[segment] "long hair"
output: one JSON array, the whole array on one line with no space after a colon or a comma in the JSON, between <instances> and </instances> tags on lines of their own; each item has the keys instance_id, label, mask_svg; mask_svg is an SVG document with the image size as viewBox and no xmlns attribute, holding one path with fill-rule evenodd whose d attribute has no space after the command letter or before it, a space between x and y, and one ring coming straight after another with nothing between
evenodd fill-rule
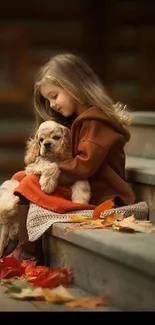
<instances>
[{"instance_id":1,"label":"long hair","mask_svg":"<svg viewBox=\"0 0 155 325\"><path fill-rule=\"evenodd\" d=\"M34 106L36 118L36 127L39 126L42 121L53 119L60 123L65 124L71 124L75 117L65 118L59 113L54 111L50 106L47 100L41 95L40 91L40 87L42 83L46 82L53 85L61 87L76 100L76 101L89 107L96 106L103 110L105 114L113 118L117 119L119 123L123 124L127 124L126 119L124 114L120 119L119 108L114 105L112 100L107 94L104 87L98 77L90 67L84 62L82 58L72 54L58 54L50 59L40 70L38 75L36 81L34 88Z\"/></svg>"}]
</instances>

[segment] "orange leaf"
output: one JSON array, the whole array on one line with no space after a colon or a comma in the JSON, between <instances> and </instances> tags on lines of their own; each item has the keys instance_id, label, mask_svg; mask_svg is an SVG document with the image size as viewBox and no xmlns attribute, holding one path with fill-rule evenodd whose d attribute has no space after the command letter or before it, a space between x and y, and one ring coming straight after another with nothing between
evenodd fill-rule
<instances>
[{"instance_id":1,"label":"orange leaf","mask_svg":"<svg viewBox=\"0 0 155 325\"><path fill-rule=\"evenodd\" d=\"M70 215L70 218L72 222L78 223L79 221L79 223L84 222L88 222L88 223L92 221L92 217L87 217L80 215Z\"/></svg>"},{"instance_id":2,"label":"orange leaf","mask_svg":"<svg viewBox=\"0 0 155 325\"><path fill-rule=\"evenodd\" d=\"M114 213L109 215L108 215L101 220L103 220L102 223L105 227L111 227L114 223L116 220L122 220L123 218L123 216L119 214Z\"/></svg>"},{"instance_id":3,"label":"orange leaf","mask_svg":"<svg viewBox=\"0 0 155 325\"><path fill-rule=\"evenodd\" d=\"M82 298L73 300L66 303L66 306L71 307L80 307L91 308L91 309L96 307L97 306L105 306L109 305L109 298L106 296L99 296L101 297L93 298Z\"/></svg>"},{"instance_id":4,"label":"orange leaf","mask_svg":"<svg viewBox=\"0 0 155 325\"><path fill-rule=\"evenodd\" d=\"M48 271L48 268L46 267L40 266L39 268L39 266L35 268L30 268L28 265L25 270L25 273L26 277L35 279L36 278L43 272Z\"/></svg>"},{"instance_id":5,"label":"orange leaf","mask_svg":"<svg viewBox=\"0 0 155 325\"><path fill-rule=\"evenodd\" d=\"M102 212L104 212L106 210L112 209L114 206L114 202L110 199L108 200L107 200L95 208L93 214L93 218L95 219L99 219Z\"/></svg>"},{"instance_id":6,"label":"orange leaf","mask_svg":"<svg viewBox=\"0 0 155 325\"><path fill-rule=\"evenodd\" d=\"M82 229L103 229L111 227L118 218L118 216L117 214L113 214L106 217L104 218L106 219L94 219L90 222L85 222L73 224L69 226L65 227L67 228L67 230L65 234L68 234L70 231Z\"/></svg>"}]
</instances>

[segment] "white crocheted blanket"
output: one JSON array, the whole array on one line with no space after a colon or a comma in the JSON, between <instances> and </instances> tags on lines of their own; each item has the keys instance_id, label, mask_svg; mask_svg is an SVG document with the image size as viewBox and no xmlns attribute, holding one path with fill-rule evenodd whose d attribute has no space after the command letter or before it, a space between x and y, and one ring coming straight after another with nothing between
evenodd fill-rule
<instances>
[{"instance_id":1,"label":"white crocheted blanket","mask_svg":"<svg viewBox=\"0 0 155 325\"><path fill-rule=\"evenodd\" d=\"M70 215L74 215L79 214L86 217L91 217L93 213L93 210L76 210L69 212L65 214L56 213L38 206L38 205L31 203L30 202L30 206L28 214L27 223L27 228L29 240L32 242L36 240L48 229L55 223L59 223L63 222L66 223L73 222L71 218L70 219Z\"/></svg>"},{"instance_id":2,"label":"white crocheted blanket","mask_svg":"<svg viewBox=\"0 0 155 325\"><path fill-rule=\"evenodd\" d=\"M71 215L81 215L85 217L92 217L93 213L93 210L76 210L69 212L65 214L56 213L38 206L38 205L31 203L30 202L30 206L28 214L27 223L27 228L29 240L33 242L33 241L37 240L40 236L55 223L63 222L66 223L73 222L73 219L70 218ZM119 213L124 215L124 217L127 217L133 214L134 215L136 219L143 220L147 219L148 215L148 207L147 202L143 201L132 205L120 207L112 209L106 210L102 212L100 217L103 218L107 215L114 213Z\"/></svg>"}]
</instances>

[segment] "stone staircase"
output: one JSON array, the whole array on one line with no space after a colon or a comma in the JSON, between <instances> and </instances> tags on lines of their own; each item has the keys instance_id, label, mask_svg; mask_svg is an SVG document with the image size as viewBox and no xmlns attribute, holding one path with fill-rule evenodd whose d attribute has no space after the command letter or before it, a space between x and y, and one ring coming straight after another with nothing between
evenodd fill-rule
<instances>
[{"instance_id":1,"label":"stone staircase","mask_svg":"<svg viewBox=\"0 0 155 325\"><path fill-rule=\"evenodd\" d=\"M121 233L114 230L76 230L68 232L66 228L69 224L56 224L44 235L44 248L46 256L46 263L52 266L59 265L73 267L75 275L75 285L95 295L102 294L106 294L110 296L111 300L111 305L121 310L155 310L155 234L148 234L136 233L132 234L126 233ZM127 156L126 165L126 178L131 184L135 192L137 201L146 200L149 206L149 219L155 223L155 150L154 137L155 113L136 112L132 113L133 121L131 128L131 140L126 149Z\"/></svg>"},{"instance_id":2,"label":"stone staircase","mask_svg":"<svg viewBox=\"0 0 155 325\"><path fill-rule=\"evenodd\" d=\"M105 294L110 297L110 305L120 310L155 310L155 256L154 252L155 242L155 235L136 233L137 234L122 233L112 230L79 230L67 231L68 224L56 224L44 235L44 249L46 253L46 263L51 266L57 266L55 265L70 267L74 270L74 277L75 285L89 292L94 295L100 295Z\"/></svg>"},{"instance_id":3,"label":"stone staircase","mask_svg":"<svg viewBox=\"0 0 155 325\"><path fill-rule=\"evenodd\" d=\"M131 139L129 143L126 147L127 160L126 161L126 177L128 181L132 184L134 190L138 201L144 200L148 202L149 208L149 217L152 222L155 222L155 160L155 144L154 140L155 134L155 112L133 112L132 117L133 121L130 127Z\"/></svg>"}]
</instances>

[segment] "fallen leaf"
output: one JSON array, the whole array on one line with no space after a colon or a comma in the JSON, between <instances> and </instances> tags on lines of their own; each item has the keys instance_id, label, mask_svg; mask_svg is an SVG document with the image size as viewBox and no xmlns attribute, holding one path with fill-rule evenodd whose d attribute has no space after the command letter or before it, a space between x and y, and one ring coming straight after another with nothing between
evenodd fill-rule
<instances>
[{"instance_id":1,"label":"fallen leaf","mask_svg":"<svg viewBox=\"0 0 155 325\"><path fill-rule=\"evenodd\" d=\"M108 216L107 216L102 219L92 219L92 220L88 222L84 222L73 224L70 225L66 227L67 230L65 234L68 234L70 231L82 229L103 229L112 227L112 224L113 226L115 220L120 219L118 220L122 220L123 216L118 214L112 214Z\"/></svg>"},{"instance_id":2,"label":"fallen leaf","mask_svg":"<svg viewBox=\"0 0 155 325\"><path fill-rule=\"evenodd\" d=\"M55 288L51 290L52 289L43 289L43 294L45 298L45 300L50 302L57 303L62 303L76 299L75 298L75 297L71 295L69 291L65 288L62 286L58 286L60 287Z\"/></svg>"},{"instance_id":3,"label":"fallen leaf","mask_svg":"<svg viewBox=\"0 0 155 325\"><path fill-rule=\"evenodd\" d=\"M146 220L144 221L137 220L133 217L135 216L133 214L132 216L125 218L121 221L117 220L116 219L113 225L113 227L115 230L131 232L135 232L150 233L154 233L155 231L155 227L151 222Z\"/></svg>"},{"instance_id":4,"label":"fallen leaf","mask_svg":"<svg viewBox=\"0 0 155 325\"><path fill-rule=\"evenodd\" d=\"M114 202L110 199L108 200L107 200L95 208L93 214L93 218L95 219L99 219L102 212L104 212L106 210L112 209L114 206Z\"/></svg>"},{"instance_id":5,"label":"fallen leaf","mask_svg":"<svg viewBox=\"0 0 155 325\"><path fill-rule=\"evenodd\" d=\"M81 222L79 223L84 222L88 223L87 222L89 223L93 220L91 216L91 218L89 217L84 216L80 215L70 215L70 217L71 221L76 223Z\"/></svg>"},{"instance_id":6,"label":"fallen leaf","mask_svg":"<svg viewBox=\"0 0 155 325\"><path fill-rule=\"evenodd\" d=\"M26 278L20 278L22 279L17 279L12 282L11 285L8 286L7 294L8 293L18 293L22 292L23 289L33 289L33 286L24 279Z\"/></svg>"},{"instance_id":7,"label":"fallen leaf","mask_svg":"<svg viewBox=\"0 0 155 325\"><path fill-rule=\"evenodd\" d=\"M53 304L62 303L69 307L75 307L94 308L97 306L107 306L109 303L109 299L107 296L103 296L92 298L85 297L81 298L77 298L70 294L70 293L67 289L62 286L60 286L54 289L44 289L40 287L34 288L31 286L22 288L17 286L14 286L14 288L12 287L9 292L9 296L16 299L27 300L33 299L36 300L44 300Z\"/></svg>"},{"instance_id":8,"label":"fallen leaf","mask_svg":"<svg viewBox=\"0 0 155 325\"><path fill-rule=\"evenodd\" d=\"M116 220L123 220L123 215L118 214L114 213L109 215L108 215L101 219L104 226L107 227L111 227L114 223Z\"/></svg>"},{"instance_id":9,"label":"fallen leaf","mask_svg":"<svg viewBox=\"0 0 155 325\"><path fill-rule=\"evenodd\" d=\"M36 266L36 262L32 261L23 261L22 263L22 267L23 265L25 269L25 275L28 281L30 281L35 280L38 276L40 274L45 271L49 270L49 268L45 266Z\"/></svg>"},{"instance_id":10,"label":"fallen leaf","mask_svg":"<svg viewBox=\"0 0 155 325\"><path fill-rule=\"evenodd\" d=\"M90 309L94 308L98 306L108 306L109 304L109 298L106 296L99 296L101 297L91 298L87 298L83 297L85 298L76 299L72 301L67 302L66 305L66 306L71 307L77 307L90 308Z\"/></svg>"},{"instance_id":11,"label":"fallen leaf","mask_svg":"<svg viewBox=\"0 0 155 325\"><path fill-rule=\"evenodd\" d=\"M25 288L20 290L22 291L18 292L9 291L11 292L9 292L9 296L13 298L27 300L34 298L36 298L40 300L41 298L41 301L44 297L42 290L43 289L39 287L37 288Z\"/></svg>"},{"instance_id":12,"label":"fallen leaf","mask_svg":"<svg viewBox=\"0 0 155 325\"><path fill-rule=\"evenodd\" d=\"M56 287L60 285L67 285L73 282L73 274L72 270L63 268L55 268L51 269L48 269L40 273L33 282L32 282L34 286L38 286L44 288L52 288Z\"/></svg>"},{"instance_id":13,"label":"fallen leaf","mask_svg":"<svg viewBox=\"0 0 155 325\"><path fill-rule=\"evenodd\" d=\"M36 286L46 288L51 288L56 287L60 285L67 285L73 282L73 271L69 269L65 268L50 268L43 266L37 266L36 268L36 263L32 261L27 261L19 262L15 259L11 257L8 257L1 260L0 261L0 280L8 278L11 279L11 283L15 283L14 282L17 277L24 277L27 281L31 283L36 287Z\"/></svg>"},{"instance_id":14,"label":"fallen leaf","mask_svg":"<svg viewBox=\"0 0 155 325\"><path fill-rule=\"evenodd\" d=\"M13 298L20 299L28 300L33 298L34 299L45 300L52 303L62 303L70 301L74 299L75 299L75 297L71 295L67 289L62 286L60 286L54 289L44 288L39 287L35 288L29 285L30 286L25 286L27 285L21 287L19 283L19 286L16 284L9 289L9 296Z\"/></svg>"},{"instance_id":15,"label":"fallen leaf","mask_svg":"<svg viewBox=\"0 0 155 325\"><path fill-rule=\"evenodd\" d=\"M25 273L25 269L24 268L21 264L21 263L17 261L14 257L5 257L0 260L0 279L7 278L12 278L17 276L21 276Z\"/></svg>"}]
</instances>

